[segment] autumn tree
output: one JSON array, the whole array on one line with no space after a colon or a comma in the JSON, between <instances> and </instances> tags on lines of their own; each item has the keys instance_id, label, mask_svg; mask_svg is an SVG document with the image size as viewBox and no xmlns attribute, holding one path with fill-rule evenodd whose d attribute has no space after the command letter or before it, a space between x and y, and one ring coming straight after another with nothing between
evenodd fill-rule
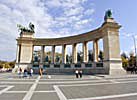
<instances>
[{"instance_id":1,"label":"autumn tree","mask_svg":"<svg viewBox=\"0 0 137 100\"><path fill-rule=\"evenodd\" d=\"M133 53L130 53L130 57L128 63L129 61L129 66L134 66L136 62L135 61L135 57Z\"/></svg>"}]
</instances>

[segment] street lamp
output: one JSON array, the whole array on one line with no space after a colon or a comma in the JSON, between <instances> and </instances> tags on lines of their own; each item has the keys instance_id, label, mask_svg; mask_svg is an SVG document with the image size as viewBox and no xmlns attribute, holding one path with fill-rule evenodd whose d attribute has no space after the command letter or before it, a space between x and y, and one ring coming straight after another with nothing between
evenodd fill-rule
<instances>
[{"instance_id":1,"label":"street lamp","mask_svg":"<svg viewBox=\"0 0 137 100\"><path fill-rule=\"evenodd\" d=\"M136 60L135 65L136 67L137 65L137 61L136 48L136 42L135 37L136 36L132 35L133 41L134 39L134 43L135 55L135 62Z\"/></svg>"}]
</instances>

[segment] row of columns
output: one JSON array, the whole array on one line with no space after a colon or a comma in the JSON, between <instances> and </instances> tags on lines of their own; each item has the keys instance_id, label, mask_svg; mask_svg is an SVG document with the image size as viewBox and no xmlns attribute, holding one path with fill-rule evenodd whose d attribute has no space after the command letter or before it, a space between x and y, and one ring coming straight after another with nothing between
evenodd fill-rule
<instances>
[{"instance_id":1,"label":"row of columns","mask_svg":"<svg viewBox=\"0 0 137 100\"><path fill-rule=\"evenodd\" d=\"M99 49L98 48L98 40L94 40L96 41L93 41L93 51L94 61L97 62L98 60ZM89 42L83 42L83 48L82 46L83 52L83 62L88 62L88 48L87 43ZM74 43L72 46L72 63L77 63L77 43ZM66 44L62 45L62 63L66 63L66 45L64 45ZM54 63L55 59L54 60L55 56L55 45L53 45L52 48L51 57L52 55L51 62L52 63ZM41 54L40 63L42 64L44 60L44 50L45 46L41 46Z\"/></svg>"}]
</instances>

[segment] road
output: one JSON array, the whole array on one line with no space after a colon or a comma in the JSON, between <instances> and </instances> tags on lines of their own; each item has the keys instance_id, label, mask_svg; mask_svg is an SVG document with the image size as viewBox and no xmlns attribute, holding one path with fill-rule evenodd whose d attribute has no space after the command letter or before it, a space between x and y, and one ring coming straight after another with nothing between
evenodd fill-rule
<instances>
[{"instance_id":1,"label":"road","mask_svg":"<svg viewBox=\"0 0 137 100\"><path fill-rule=\"evenodd\" d=\"M0 100L137 100L137 75L127 75L121 76L97 75L91 76L93 75L85 75L81 78L76 79L74 75L51 75L50 79L45 75L41 77L37 76L39 75L34 75L33 77L27 78L19 78L16 74L8 73L1 73L0 76Z\"/></svg>"}]
</instances>

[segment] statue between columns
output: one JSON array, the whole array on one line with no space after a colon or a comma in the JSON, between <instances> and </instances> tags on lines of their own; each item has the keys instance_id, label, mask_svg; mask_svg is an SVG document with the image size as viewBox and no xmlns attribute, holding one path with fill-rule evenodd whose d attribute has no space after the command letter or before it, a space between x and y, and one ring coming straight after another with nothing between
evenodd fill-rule
<instances>
[{"instance_id":1,"label":"statue between columns","mask_svg":"<svg viewBox=\"0 0 137 100\"><path fill-rule=\"evenodd\" d=\"M29 28L23 26L19 24L17 24L18 29L22 32L29 32L34 33L34 29L35 27L33 23L32 25L31 21L29 24Z\"/></svg>"}]
</instances>

